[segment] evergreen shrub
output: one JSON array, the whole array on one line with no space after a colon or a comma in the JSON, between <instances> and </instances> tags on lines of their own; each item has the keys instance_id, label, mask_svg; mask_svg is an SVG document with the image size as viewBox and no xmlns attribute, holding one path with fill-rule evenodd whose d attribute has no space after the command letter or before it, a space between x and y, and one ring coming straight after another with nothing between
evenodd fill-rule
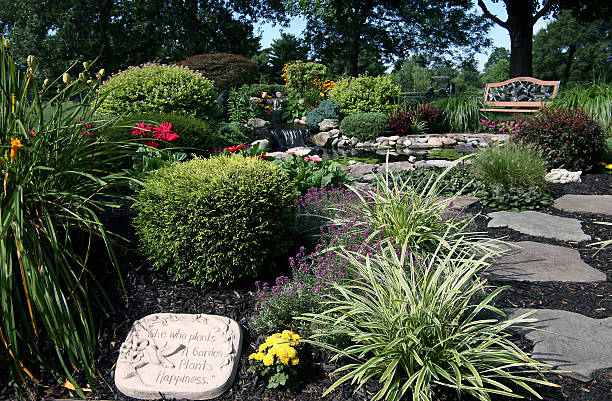
<instances>
[{"instance_id":1,"label":"evergreen shrub","mask_svg":"<svg viewBox=\"0 0 612 401\"><path fill-rule=\"evenodd\" d=\"M341 121L341 130L344 135L357 137L360 141L371 140L383 135L389 126L389 119L388 115L382 113L372 112L370 113L361 113L349 115Z\"/></svg>"},{"instance_id":2,"label":"evergreen shrub","mask_svg":"<svg viewBox=\"0 0 612 401\"><path fill-rule=\"evenodd\" d=\"M571 170L589 170L594 166L606 148L604 130L591 116L581 109L560 109L544 109L520 127L516 135L517 140L534 145L542 150L551 168L565 168Z\"/></svg>"},{"instance_id":3,"label":"evergreen shrub","mask_svg":"<svg viewBox=\"0 0 612 401\"><path fill-rule=\"evenodd\" d=\"M152 173L138 194L134 207L137 213L134 222L140 241L141 248L157 269L166 269L176 279L199 285L210 283L226 285L247 277L255 277L262 269L271 267L275 259L287 251L294 226L296 197L293 193L291 182L273 163L236 154L224 154L210 159L196 158L184 163L175 164Z\"/></svg>"},{"instance_id":4,"label":"evergreen shrub","mask_svg":"<svg viewBox=\"0 0 612 401\"><path fill-rule=\"evenodd\" d=\"M340 107L338 103L332 100L323 100L316 109L309 111L306 116L306 125L313 127L317 127L319 123L325 119L338 119L339 115L339 111Z\"/></svg>"},{"instance_id":5,"label":"evergreen shrub","mask_svg":"<svg viewBox=\"0 0 612 401\"><path fill-rule=\"evenodd\" d=\"M335 86L328 94L329 98L336 101L340 104L340 110L343 115L349 115L367 112L377 112L389 115L395 108L399 101L400 91L399 85L394 84L390 76L384 76L372 77L367 75L363 75L358 77L351 77L338 81Z\"/></svg>"},{"instance_id":6,"label":"evergreen shrub","mask_svg":"<svg viewBox=\"0 0 612 401\"><path fill-rule=\"evenodd\" d=\"M213 88L213 83L198 72L192 71L185 67L148 63L135 67L130 67L111 76L99 87L99 93L105 97L97 112L104 114L169 113L193 116L203 119L208 119L217 115L218 111L215 102L217 96Z\"/></svg>"}]
</instances>

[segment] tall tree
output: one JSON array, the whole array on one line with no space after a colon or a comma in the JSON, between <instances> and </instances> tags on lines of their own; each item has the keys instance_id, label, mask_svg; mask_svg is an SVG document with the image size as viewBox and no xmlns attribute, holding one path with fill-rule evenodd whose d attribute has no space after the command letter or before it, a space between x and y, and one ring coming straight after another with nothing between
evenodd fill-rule
<instances>
[{"instance_id":1,"label":"tall tree","mask_svg":"<svg viewBox=\"0 0 612 401\"><path fill-rule=\"evenodd\" d=\"M276 0L227 0L223 1L203 0L41 0L33 2L25 7L17 0L0 1L0 28L14 40L16 56L23 59L29 54L35 54L41 61L41 73L57 75L75 61L99 58L98 64L110 72L147 61L174 61L197 53L216 52L238 53L249 57L255 54L259 46L259 39L253 35L253 19L259 17L263 18L282 17L282 5Z\"/></svg>"},{"instance_id":2,"label":"tall tree","mask_svg":"<svg viewBox=\"0 0 612 401\"><path fill-rule=\"evenodd\" d=\"M579 22L570 11L564 11L558 15L558 19L550 23L547 27L536 34L534 38L534 75L543 79L560 79L564 81L587 81L593 79L600 79L607 82L612 81L612 29L608 19L597 19L592 22Z\"/></svg>"},{"instance_id":3,"label":"tall tree","mask_svg":"<svg viewBox=\"0 0 612 401\"><path fill-rule=\"evenodd\" d=\"M532 76L532 53L533 27L538 20L552 12L556 13L563 9L575 9L582 19L586 20L605 15L609 17L610 13L610 0L502 0L505 6L508 17L505 22L490 11L483 0L478 0L478 4L486 17L509 32L511 45L510 64L510 77L527 76ZM491 0L496 3L501 0Z\"/></svg>"},{"instance_id":4,"label":"tall tree","mask_svg":"<svg viewBox=\"0 0 612 401\"><path fill-rule=\"evenodd\" d=\"M496 47L491 53L488 59L483 66L485 71L489 69L495 65L499 60L505 60L509 61L510 57L510 52L506 48L502 47Z\"/></svg>"},{"instance_id":5,"label":"tall tree","mask_svg":"<svg viewBox=\"0 0 612 401\"><path fill-rule=\"evenodd\" d=\"M326 47L330 48L329 52L344 56L349 75L357 75L360 71L359 63L360 53L373 50L379 54L381 61L389 62L396 58L404 59L407 55L423 51L442 57L462 51L475 51L489 42L484 32L489 28L489 22L471 10L471 0L452 0L441 2L429 0L418 0L407 2L392 0L379 1L367 0L287 0L289 13L304 15L308 22L307 39L315 39L317 35L331 38L325 47L324 41L318 49L313 49L316 53Z\"/></svg>"}]
</instances>

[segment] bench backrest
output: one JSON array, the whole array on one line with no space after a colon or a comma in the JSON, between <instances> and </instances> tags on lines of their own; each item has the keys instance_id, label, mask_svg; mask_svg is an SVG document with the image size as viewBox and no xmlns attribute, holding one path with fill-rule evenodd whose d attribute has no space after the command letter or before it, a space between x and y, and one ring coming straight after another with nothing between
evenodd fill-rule
<instances>
[{"instance_id":1,"label":"bench backrest","mask_svg":"<svg viewBox=\"0 0 612 401\"><path fill-rule=\"evenodd\" d=\"M497 83L487 83L484 95L484 103L489 106L516 107L539 107L551 103L552 99L556 96L559 87L560 81L546 81L540 80L530 77L518 77Z\"/></svg>"}]
</instances>

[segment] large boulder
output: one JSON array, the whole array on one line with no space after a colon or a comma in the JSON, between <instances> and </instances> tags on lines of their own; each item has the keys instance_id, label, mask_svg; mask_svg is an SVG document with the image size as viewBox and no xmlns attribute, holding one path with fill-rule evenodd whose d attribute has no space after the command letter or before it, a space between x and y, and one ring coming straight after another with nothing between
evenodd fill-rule
<instances>
[{"instance_id":1,"label":"large boulder","mask_svg":"<svg viewBox=\"0 0 612 401\"><path fill-rule=\"evenodd\" d=\"M337 119L324 119L318 124L320 132L321 131L329 131L333 129L338 129L340 126L340 121Z\"/></svg>"},{"instance_id":2,"label":"large boulder","mask_svg":"<svg viewBox=\"0 0 612 401\"><path fill-rule=\"evenodd\" d=\"M323 147L327 146L330 142L331 136L329 132L319 132L313 136L316 145L319 146Z\"/></svg>"}]
</instances>

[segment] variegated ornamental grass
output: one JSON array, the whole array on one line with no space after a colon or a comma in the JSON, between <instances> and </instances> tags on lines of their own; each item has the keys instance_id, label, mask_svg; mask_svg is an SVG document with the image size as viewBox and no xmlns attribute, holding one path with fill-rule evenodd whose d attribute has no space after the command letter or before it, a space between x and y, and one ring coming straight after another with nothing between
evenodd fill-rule
<instances>
[{"instance_id":1,"label":"variegated ornamental grass","mask_svg":"<svg viewBox=\"0 0 612 401\"><path fill-rule=\"evenodd\" d=\"M521 388L541 398L533 388L533 384L553 385L537 375L546 371L547 367L531 358L511 341L508 328L530 322L527 315L504 321L505 314L493 305L494 298L504 289L491 290L479 276L489 265L487 261L495 252L487 252L478 258L458 240L450 253L441 245L434 253L421 260L410 253L406 244L398 250L391 242L378 255L365 257L343 250L343 256L354 271L354 279L335 284L324 301L324 313L308 314L302 318L325 329L313 336L313 343L335 352L335 359L343 357L350 361L335 372L344 374L324 393L328 394L344 382L350 382L359 389L369 379L378 381L383 385L372 400L399 400L408 395L415 401L435 400L436 389L446 387L472 395L480 400L489 400L493 393L517 398L516 389ZM347 336L352 344L342 350L324 341L335 336Z\"/></svg>"}]
</instances>

